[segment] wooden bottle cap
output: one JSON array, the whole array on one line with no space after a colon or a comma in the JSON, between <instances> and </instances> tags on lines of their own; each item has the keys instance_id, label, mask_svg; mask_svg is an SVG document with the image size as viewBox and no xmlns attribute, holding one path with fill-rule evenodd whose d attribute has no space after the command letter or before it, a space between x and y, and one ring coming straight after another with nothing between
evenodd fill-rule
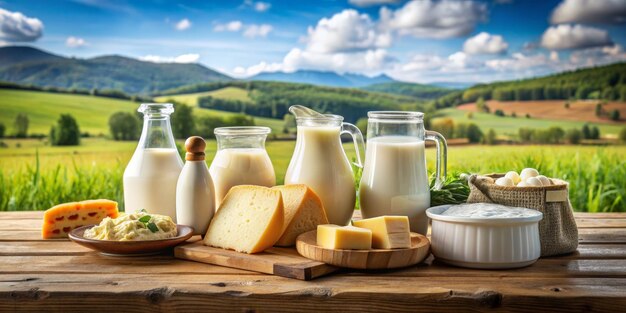
<instances>
[{"instance_id":1,"label":"wooden bottle cap","mask_svg":"<svg viewBox=\"0 0 626 313\"><path fill-rule=\"evenodd\" d=\"M201 137L197 136L192 136L187 139L185 143L186 155L186 161L201 161L205 160L205 152L206 144L205 140Z\"/></svg>"}]
</instances>

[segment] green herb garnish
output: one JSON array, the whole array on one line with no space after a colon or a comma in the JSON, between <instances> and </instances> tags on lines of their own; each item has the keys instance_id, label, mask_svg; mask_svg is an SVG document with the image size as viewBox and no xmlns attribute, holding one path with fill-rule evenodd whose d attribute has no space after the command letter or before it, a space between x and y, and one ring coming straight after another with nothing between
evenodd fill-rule
<instances>
[{"instance_id":1,"label":"green herb garnish","mask_svg":"<svg viewBox=\"0 0 626 313\"><path fill-rule=\"evenodd\" d=\"M149 222L151 218L151 216L150 215L146 215L138 219L140 222L145 224Z\"/></svg>"},{"instance_id":2,"label":"green herb garnish","mask_svg":"<svg viewBox=\"0 0 626 313\"><path fill-rule=\"evenodd\" d=\"M148 212L144 209L140 209L139 212L146 213Z\"/></svg>"},{"instance_id":3,"label":"green herb garnish","mask_svg":"<svg viewBox=\"0 0 626 313\"><path fill-rule=\"evenodd\" d=\"M151 218L151 216L149 215L145 215L140 218L137 220L141 223L153 233L157 232L160 230L154 222L150 222Z\"/></svg>"},{"instance_id":4,"label":"green herb garnish","mask_svg":"<svg viewBox=\"0 0 626 313\"><path fill-rule=\"evenodd\" d=\"M153 233L157 232L159 230L156 224L152 222L147 224L147 228Z\"/></svg>"},{"instance_id":5,"label":"green herb garnish","mask_svg":"<svg viewBox=\"0 0 626 313\"><path fill-rule=\"evenodd\" d=\"M431 207L446 204L458 204L466 202L470 192L470 189L466 178L454 174L447 177L448 178L440 190L434 190L434 178L431 182L430 188L431 202Z\"/></svg>"}]
</instances>

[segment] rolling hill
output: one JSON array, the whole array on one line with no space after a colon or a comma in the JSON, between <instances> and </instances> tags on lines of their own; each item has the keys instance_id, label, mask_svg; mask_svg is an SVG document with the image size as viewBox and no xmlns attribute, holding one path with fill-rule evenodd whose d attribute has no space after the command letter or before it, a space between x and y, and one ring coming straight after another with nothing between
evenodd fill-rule
<instances>
[{"instance_id":1,"label":"rolling hill","mask_svg":"<svg viewBox=\"0 0 626 313\"><path fill-rule=\"evenodd\" d=\"M110 115L118 111L135 112L138 107L139 103L126 100L122 100L86 95L63 94L38 91L0 89L0 109L3 113L0 117L0 122L6 126L8 135L13 134L13 124L15 117L18 113L27 113L30 122L28 134L48 134L52 125L56 122L61 114L70 113L76 118L82 132L88 132L92 135L107 135L109 131L108 120ZM255 117L255 125L271 127L274 133L281 133L284 124L282 120ZM195 117L210 116L226 117L236 113L200 108L195 108L193 113Z\"/></svg>"},{"instance_id":2,"label":"rolling hill","mask_svg":"<svg viewBox=\"0 0 626 313\"><path fill-rule=\"evenodd\" d=\"M242 112L249 115L282 119L284 115L288 113L289 106L297 104L310 107L318 111L342 115L349 122L355 122L360 118L366 116L368 111L377 110L422 110L424 102L411 97L346 88L329 87L294 83L259 81L230 81L192 85L169 90L162 93L158 99L174 96L197 97L198 104L202 107L234 112ZM227 88L237 88L241 90L237 94L240 98L242 94L250 98L250 102L230 97L225 97L207 93ZM197 96L206 93L204 98Z\"/></svg>"},{"instance_id":3,"label":"rolling hill","mask_svg":"<svg viewBox=\"0 0 626 313\"><path fill-rule=\"evenodd\" d=\"M388 82L384 83L374 84L360 88L368 91L381 92L402 95L412 97L418 99L425 99L430 100L439 98L454 91L453 89L444 88L430 85L402 82Z\"/></svg>"},{"instance_id":4,"label":"rolling hill","mask_svg":"<svg viewBox=\"0 0 626 313\"><path fill-rule=\"evenodd\" d=\"M196 83L233 80L228 76L199 64L159 63L147 62L121 56L112 55L86 59L68 58L60 57L32 47L0 47L0 60L7 60L7 65L0 67L0 80L22 84L31 84L36 86L84 89L114 89L123 91L129 94L146 94Z\"/></svg>"},{"instance_id":5,"label":"rolling hill","mask_svg":"<svg viewBox=\"0 0 626 313\"><path fill-rule=\"evenodd\" d=\"M264 72L248 78L248 80L286 82L295 83L310 84L322 86L341 87L361 87L369 85L394 81L393 79L385 75L381 75L370 77L364 75L347 73L343 74L327 71L299 70L294 72Z\"/></svg>"}]
</instances>

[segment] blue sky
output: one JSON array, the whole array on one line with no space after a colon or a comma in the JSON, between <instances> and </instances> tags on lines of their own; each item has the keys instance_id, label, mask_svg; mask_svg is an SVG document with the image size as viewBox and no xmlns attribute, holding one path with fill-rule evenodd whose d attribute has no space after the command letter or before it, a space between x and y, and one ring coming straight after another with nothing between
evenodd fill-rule
<instances>
[{"instance_id":1,"label":"blue sky","mask_svg":"<svg viewBox=\"0 0 626 313\"><path fill-rule=\"evenodd\" d=\"M89 57L111 54L118 54L155 62L197 62L237 77L246 77L262 71L292 71L302 69L329 70L375 75L384 73L400 80L419 82L482 82L526 77L626 60L626 0L552 0L540 1L504 0L490 1L424 0L402 1L397 0L243 1L188 1L60 0L36 0L22 1L0 0L0 44L28 44L66 56Z\"/></svg>"}]
</instances>

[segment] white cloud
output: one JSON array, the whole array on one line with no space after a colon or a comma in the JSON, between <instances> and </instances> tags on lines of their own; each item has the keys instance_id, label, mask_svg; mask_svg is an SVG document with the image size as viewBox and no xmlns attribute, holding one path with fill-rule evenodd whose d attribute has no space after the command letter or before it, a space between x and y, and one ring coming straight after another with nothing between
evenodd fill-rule
<instances>
[{"instance_id":1,"label":"white cloud","mask_svg":"<svg viewBox=\"0 0 626 313\"><path fill-rule=\"evenodd\" d=\"M19 12L11 12L0 8L0 40L10 42L31 42L36 40L42 36L44 25L39 19L28 17Z\"/></svg>"},{"instance_id":2,"label":"white cloud","mask_svg":"<svg viewBox=\"0 0 626 313\"><path fill-rule=\"evenodd\" d=\"M615 24L626 22L626 1L622 0L563 0L552 13L550 20L551 24L572 23L592 23Z\"/></svg>"},{"instance_id":3,"label":"white cloud","mask_svg":"<svg viewBox=\"0 0 626 313\"><path fill-rule=\"evenodd\" d=\"M400 2L402 0L349 0L348 2L353 5L359 7L365 7L382 5L387 4L395 4Z\"/></svg>"},{"instance_id":4,"label":"white cloud","mask_svg":"<svg viewBox=\"0 0 626 313\"><path fill-rule=\"evenodd\" d=\"M396 60L388 54L386 50L382 49L376 49L358 52L321 53L294 48L284 57L283 64L285 71L292 71L300 69L309 69L335 71L341 73L347 72L374 73L381 72L391 64Z\"/></svg>"},{"instance_id":5,"label":"white cloud","mask_svg":"<svg viewBox=\"0 0 626 313\"><path fill-rule=\"evenodd\" d=\"M626 54L623 50L622 46L616 44L612 46L598 47L580 50L572 52L570 55L569 61L571 65L571 69L577 68L583 66L598 66L622 61L626 61Z\"/></svg>"},{"instance_id":6,"label":"white cloud","mask_svg":"<svg viewBox=\"0 0 626 313\"><path fill-rule=\"evenodd\" d=\"M244 36L249 38L262 37L266 37L273 29L272 25L266 24L261 24L259 25L253 24L246 26L245 30L243 33Z\"/></svg>"},{"instance_id":7,"label":"white cloud","mask_svg":"<svg viewBox=\"0 0 626 313\"><path fill-rule=\"evenodd\" d=\"M139 58L140 60L149 62L158 63L197 63L200 57L199 54L195 54L189 53L191 54L185 54L174 57L166 57L155 55L147 55Z\"/></svg>"},{"instance_id":8,"label":"white cloud","mask_svg":"<svg viewBox=\"0 0 626 313\"><path fill-rule=\"evenodd\" d=\"M254 7L255 11L260 12L264 12L270 9L271 8L271 4L266 2L262 2L260 1L255 3L254 2Z\"/></svg>"},{"instance_id":9,"label":"white cloud","mask_svg":"<svg viewBox=\"0 0 626 313\"><path fill-rule=\"evenodd\" d=\"M214 30L214 31L219 32L227 31L232 32L237 32L241 30L243 26L242 22L238 20L234 20L224 24L219 24L215 25Z\"/></svg>"},{"instance_id":10,"label":"white cloud","mask_svg":"<svg viewBox=\"0 0 626 313\"><path fill-rule=\"evenodd\" d=\"M71 36L66 39L66 46L72 48L78 48L87 45L87 42L82 38Z\"/></svg>"},{"instance_id":11,"label":"white cloud","mask_svg":"<svg viewBox=\"0 0 626 313\"><path fill-rule=\"evenodd\" d=\"M485 65L488 67L495 70L501 71L522 70L526 69L545 65L549 61L545 54L526 55L522 53L514 53L511 58L494 59L485 61Z\"/></svg>"},{"instance_id":12,"label":"white cloud","mask_svg":"<svg viewBox=\"0 0 626 313\"><path fill-rule=\"evenodd\" d=\"M482 32L477 35L466 40L463 46L464 52L471 54L500 54L505 52L508 48L508 43L504 40L502 36L496 35L492 35L486 32Z\"/></svg>"},{"instance_id":13,"label":"white cloud","mask_svg":"<svg viewBox=\"0 0 626 313\"><path fill-rule=\"evenodd\" d=\"M307 45L307 50L318 53L327 53L366 50L387 47L391 45L391 35L388 33L381 33L377 31L375 24L367 14L359 14L356 10L348 9L334 15L330 18L323 18L319 20L316 26L308 28L308 35L306 39Z\"/></svg>"},{"instance_id":14,"label":"white cloud","mask_svg":"<svg viewBox=\"0 0 626 313\"><path fill-rule=\"evenodd\" d=\"M396 31L401 35L411 35L416 37L437 38L445 38L465 36L473 31L477 23L484 22L487 20L488 12L487 5L483 3L471 1L462 1L444 0L440 1L428 0L419 1L413 0L403 6L395 11L385 7L381 8L380 13L380 27L383 29Z\"/></svg>"},{"instance_id":15,"label":"white cloud","mask_svg":"<svg viewBox=\"0 0 626 313\"><path fill-rule=\"evenodd\" d=\"M176 23L175 28L177 30L182 31L187 29L191 27L192 24L191 23L189 19L185 18Z\"/></svg>"},{"instance_id":16,"label":"white cloud","mask_svg":"<svg viewBox=\"0 0 626 313\"><path fill-rule=\"evenodd\" d=\"M550 54L550 60L554 62L558 62L560 60L559 55L557 51L551 51Z\"/></svg>"},{"instance_id":17,"label":"white cloud","mask_svg":"<svg viewBox=\"0 0 626 313\"><path fill-rule=\"evenodd\" d=\"M542 36L541 43L542 46L548 49L553 50L575 49L611 45L612 41L607 31L601 29L579 25L570 25L564 24L562 25L552 26L547 29Z\"/></svg>"}]
</instances>

